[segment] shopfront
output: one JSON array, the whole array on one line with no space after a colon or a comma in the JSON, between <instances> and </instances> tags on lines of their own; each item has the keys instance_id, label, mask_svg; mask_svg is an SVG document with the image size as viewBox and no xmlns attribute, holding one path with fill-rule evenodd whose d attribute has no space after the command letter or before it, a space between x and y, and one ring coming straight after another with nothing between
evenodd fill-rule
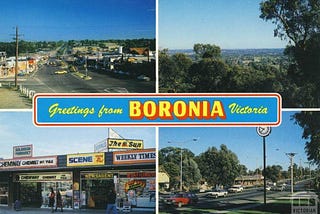
<instances>
[{"instance_id":1,"label":"shopfront","mask_svg":"<svg viewBox=\"0 0 320 214\"><path fill-rule=\"evenodd\" d=\"M17 199L19 199L24 207L36 207L47 208L49 203L48 197L50 192L50 188L53 188L55 192L60 191L62 198L64 208L72 208L72 176L72 172L39 172L35 173L13 173L14 191Z\"/></svg>"},{"instance_id":2,"label":"shopfront","mask_svg":"<svg viewBox=\"0 0 320 214\"><path fill-rule=\"evenodd\" d=\"M115 188L117 195L117 205L120 206L125 202L129 202L133 207L144 207L155 208L155 184L156 180L155 165L156 156L155 149L135 150L116 152L100 152L39 157L28 157L0 160L0 206L11 206L16 200L20 200L23 207L29 207L48 208L48 197L51 186L55 191L60 190L63 201L63 205L65 209L105 209L107 200L106 195L107 191L111 188Z\"/></svg>"}]
</instances>

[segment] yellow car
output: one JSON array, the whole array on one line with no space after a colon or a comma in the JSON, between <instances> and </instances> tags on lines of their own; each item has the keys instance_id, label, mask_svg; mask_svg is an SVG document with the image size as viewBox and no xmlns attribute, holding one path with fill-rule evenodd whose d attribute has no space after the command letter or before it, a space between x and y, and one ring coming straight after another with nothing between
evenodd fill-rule
<instances>
[{"instance_id":1,"label":"yellow car","mask_svg":"<svg viewBox=\"0 0 320 214\"><path fill-rule=\"evenodd\" d=\"M67 74L67 71L65 70L59 70L54 72L56 73L54 74Z\"/></svg>"}]
</instances>

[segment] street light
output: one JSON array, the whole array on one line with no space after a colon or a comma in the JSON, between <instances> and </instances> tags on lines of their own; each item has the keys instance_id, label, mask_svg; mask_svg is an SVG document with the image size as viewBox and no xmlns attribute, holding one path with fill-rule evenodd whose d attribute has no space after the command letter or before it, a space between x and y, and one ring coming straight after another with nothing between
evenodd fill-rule
<instances>
[{"instance_id":1,"label":"street light","mask_svg":"<svg viewBox=\"0 0 320 214\"><path fill-rule=\"evenodd\" d=\"M183 150L181 145L180 148L180 190L182 193L183 185L183 179L182 181L183 173L182 158L182 154ZM174 143L183 144L189 142L194 142L198 141L198 138L193 138L193 139L181 142L173 142L169 141L168 143Z\"/></svg>"},{"instance_id":2,"label":"street light","mask_svg":"<svg viewBox=\"0 0 320 214\"><path fill-rule=\"evenodd\" d=\"M298 153L286 153L286 154L290 159L290 161L291 165L290 163L291 169L291 194L293 194L293 160L294 156Z\"/></svg>"}]
</instances>

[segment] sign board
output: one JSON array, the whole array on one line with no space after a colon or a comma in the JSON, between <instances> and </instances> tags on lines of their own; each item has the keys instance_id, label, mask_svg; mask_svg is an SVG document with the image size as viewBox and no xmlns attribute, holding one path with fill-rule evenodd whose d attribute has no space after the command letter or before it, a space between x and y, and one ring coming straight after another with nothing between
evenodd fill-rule
<instances>
[{"instance_id":1,"label":"sign board","mask_svg":"<svg viewBox=\"0 0 320 214\"><path fill-rule=\"evenodd\" d=\"M72 173L70 172L66 172L68 173L27 173L17 174L14 178L16 182L37 182L50 181L54 182L65 181L72 181Z\"/></svg>"},{"instance_id":2,"label":"sign board","mask_svg":"<svg viewBox=\"0 0 320 214\"><path fill-rule=\"evenodd\" d=\"M260 126L258 127L257 128L257 132L259 136L264 137L268 136L271 132L271 127L267 126Z\"/></svg>"},{"instance_id":3,"label":"sign board","mask_svg":"<svg viewBox=\"0 0 320 214\"><path fill-rule=\"evenodd\" d=\"M67 155L67 165L68 167L75 166L87 166L104 165L105 163L105 154L103 153L85 153L83 154L75 154Z\"/></svg>"},{"instance_id":4,"label":"sign board","mask_svg":"<svg viewBox=\"0 0 320 214\"><path fill-rule=\"evenodd\" d=\"M86 180L95 179L112 179L114 174L113 173L101 172L90 172L86 173L81 173L81 179L88 179Z\"/></svg>"},{"instance_id":5,"label":"sign board","mask_svg":"<svg viewBox=\"0 0 320 214\"><path fill-rule=\"evenodd\" d=\"M136 140L122 139L118 139L108 138L107 141L109 150L110 149L144 149L143 140Z\"/></svg>"},{"instance_id":6,"label":"sign board","mask_svg":"<svg viewBox=\"0 0 320 214\"><path fill-rule=\"evenodd\" d=\"M102 141L97 143L94 145L94 152L98 152L105 151L107 148L107 142L106 141Z\"/></svg>"},{"instance_id":7,"label":"sign board","mask_svg":"<svg viewBox=\"0 0 320 214\"><path fill-rule=\"evenodd\" d=\"M33 145L24 145L20 146L14 146L13 149L13 158L17 158L32 157L33 155Z\"/></svg>"},{"instance_id":8,"label":"sign board","mask_svg":"<svg viewBox=\"0 0 320 214\"><path fill-rule=\"evenodd\" d=\"M5 169L13 169L32 168L50 168L57 167L57 156L48 156L44 157L37 157L25 159L26 158L20 159L6 159L0 160L0 170Z\"/></svg>"},{"instance_id":9,"label":"sign board","mask_svg":"<svg viewBox=\"0 0 320 214\"><path fill-rule=\"evenodd\" d=\"M156 153L155 149L146 149L144 150L137 150L127 151L113 152L113 164L127 164L146 163L155 163L156 161Z\"/></svg>"}]
</instances>

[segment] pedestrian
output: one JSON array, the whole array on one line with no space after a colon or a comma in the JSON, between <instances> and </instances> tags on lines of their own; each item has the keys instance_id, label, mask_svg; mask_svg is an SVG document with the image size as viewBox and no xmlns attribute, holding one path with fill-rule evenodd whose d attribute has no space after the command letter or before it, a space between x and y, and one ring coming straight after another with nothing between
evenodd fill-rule
<instances>
[{"instance_id":1,"label":"pedestrian","mask_svg":"<svg viewBox=\"0 0 320 214\"><path fill-rule=\"evenodd\" d=\"M63 212L63 206L61 194L58 188L56 196L56 206L55 211L57 211L57 208L60 207L61 208L61 212Z\"/></svg>"},{"instance_id":2,"label":"pedestrian","mask_svg":"<svg viewBox=\"0 0 320 214\"><path fill-rule=\"evenodd\" d=\"M110 189L109 189L107 193L107 205L106 214L110 214L109 213L113 214L117 214L118 212L117 213L116 200L116 193L114 187Z\"/></svg>"},{"instance_id":3,"label":"pedestrian","mask_svg":"<svg viewBox=\"0 0 320 214\"><path fill-rule=\"evenodd\" d=\"M55 194L52 187L50 187L49 200L49 207L51 207L51 211L53 214L54 210L55 196Z\"/></svg>"}]
</instances>

